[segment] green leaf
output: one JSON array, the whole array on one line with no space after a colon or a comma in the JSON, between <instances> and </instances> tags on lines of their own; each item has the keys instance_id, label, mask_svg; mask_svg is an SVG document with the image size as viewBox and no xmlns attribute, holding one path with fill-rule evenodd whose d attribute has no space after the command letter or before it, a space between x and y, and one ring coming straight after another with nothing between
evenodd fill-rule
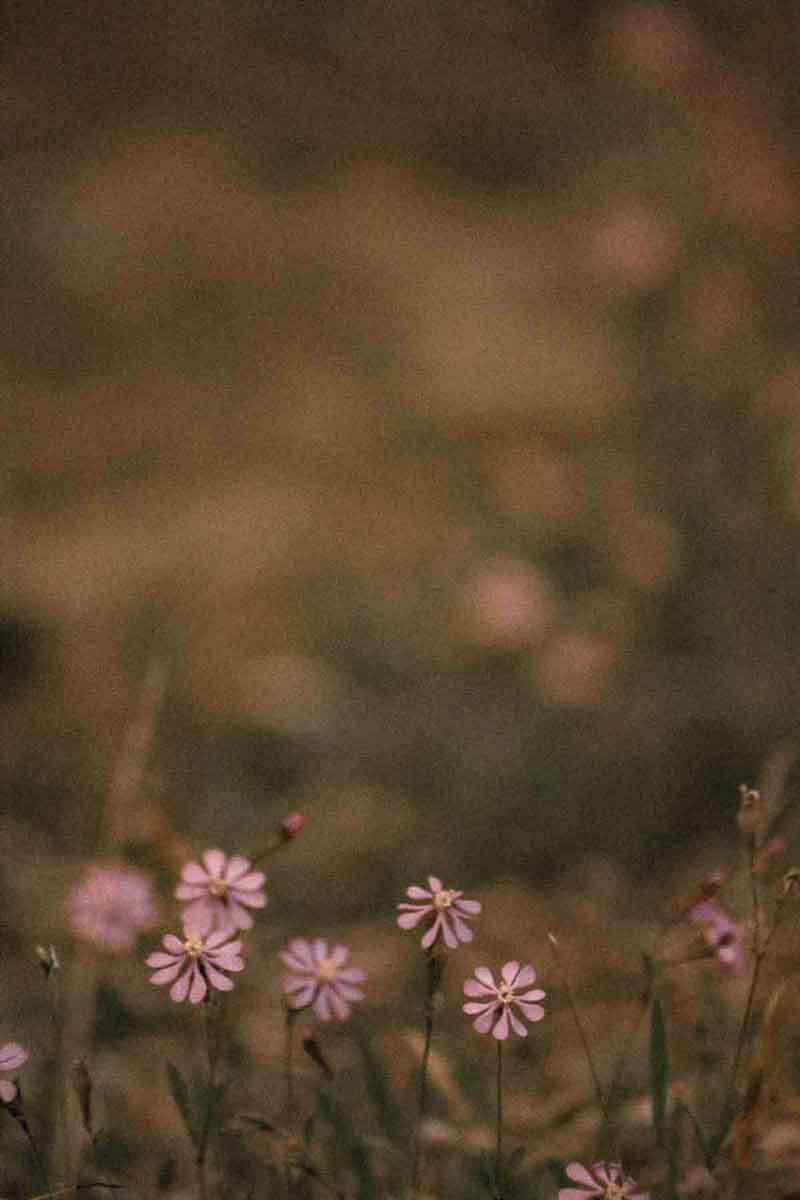
<instances>
[{"instance_id":1,"label":"green leaf","mask_svg":"<svg viewBox=\"0 0 800 1200\"><path fill-rule=\"evenodd\" d=\"M172 1061L167 1061L166 1070L168 1082L171 1094L185 1127L189 1137L196 1149L199 1147L198 1133L196 1129L192 1114L189 1089L179 1069Z\"/></svg>"},{"instance_id":2,"label":"green leaf","mask_svg":"<svg viewBox=\"0 0 800 1200\"><path fill-rule=\"evenodd\" d=\"M668 1081L668 1061L666 1033L663 1011L660 999L656 995L653 999L651 1014L650 1041L650 1075L654 1125L657 1139L662 1148L667 1149L667 1133L666 1120Z\"/></svg>"}]
</instances>

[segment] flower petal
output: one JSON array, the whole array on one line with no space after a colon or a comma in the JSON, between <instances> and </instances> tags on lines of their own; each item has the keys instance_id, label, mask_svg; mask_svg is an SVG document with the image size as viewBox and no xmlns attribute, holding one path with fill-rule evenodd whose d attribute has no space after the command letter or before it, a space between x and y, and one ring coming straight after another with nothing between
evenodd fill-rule
<instances>
[{"instance_id":1,"label":"flower petal","mask_svg":"<svg viewBox=\"0 0 800 1200\"><path fill-rule=\"evenodd\" d=\"M406 891L406 895L412 900L430 900L432 895L431 891L418 886L409 886Z\"/></svg>"},{"instance_id":2,"label":"flower petal","mask_svg":"<svg viewBox=\"0 0 800 1200\"><path fill-rule=\"evenodd\" d=\"M0 1102L6 1104L10 1104L14 1099L17 1093L17 1089L14 1084L6 1080L0 1080Z\"/></svg>"},{"instance_id":3,"label":"flower petal","mask_svg":"<svg viewBox=\"0 0 800 1200\"><path fill-rule=\"evenodd\" d=\"M202 858L210 875L216 879L223 879L227 860L227 855L219 849L209 849L203 852Z\"/></svg>"},{"instance_id":4,"label":"flower petal","mask_svg":"<svg viewBox=\"0 0 800 1200\"><path fill-rule=\"evenodd\" d=\"M516 961L509 961L502 966L501 971L501 975L503 980L509 987L513 987L515 981L520 969L520 964Z\"/></svg>"},{"instance_id":5,"label":"flower petal","mask_svg":"<svg viewBox=\"0 0 800 1200\"><path fill-rule=\"evenodd\" d=\"M28 1050L20 1044L15 1042L9 1042L0 1048L0 1070L8 1071L17 1069L23 1065L29 1059L30 1055Z\"/></svg>"},{"instance_id":6,"label":"flower petal","mask_svg":"<svg viewBox=\"0 0 800 1200\"><path fill-rule=\"evenodd\" d=\"M470 978L464 982L463 989L465 995L474 997L483 996L496 996L496 989L488 987L484 984L475 979Z\"/></svg>"},{"instance_id":7,"label":"flower petal","mask_svg":"<svg viewBox=\"0 0 800 1200\"><path fill-rule=\"evenodd\" d=\"M480 966L475 969L474 975L477 979L493 992L497 993L497 986L494 979L493 973L488 967Z\"/></svg>"},{"instance_id":8,"label":"flower petal","mask_svg":"<svg viewBox=\"0 0 800 1200\"><path fill-rule=\"evenodd\" d=\"M197 863L192 862L184 866L181 871L181 878L186 884L199 885L201 884L207 887L209 880L209 876L207 871Z\"/></svg>"},{"instance_id":9,"label":"flower petal","mask_svg":"<svg viewBox=\"0 0 800 1200\"><path fill-rule=\"evenodd\" d=\"M509 1034L508 1005L503 1005L503 1009L497 1022L492 1031L493 1036L498 1040L506 1040Z\"/></svg>"},{"instance_id":10,"label":"flower petal","mask_svg":"<svg viewBox=\"0 0 800 1200\"><path fill-rule=\"evenodd\" d=\"M433 876L428 876L428 882L432 893L440 893L443 889L443 885L441 880Z\"/></svg>"},{"instance_id":11,"label":"flower petal","mask_svg":"<svg viewBox=\"0 0 800 1200\"><path fill-rule=\"evenodd\" d=\"M433 910L429 907L413 911L403 912L397 919L397 924L400 928L408 930L416 927L427 913Z\"/></svg>"},{"instance_id":12,"label":"flower petal","mask_svg":"<svg viewBox=\"0 0 800 1200\"><path fill-rule=\"evenodd\" d=\"M489 1008L472 1023L474 1028L478 1033L485 1034L490 1030L494 1016L494 1006Z\"/></svg>"},{"instance_id":13,"label":"flower petal","mask_svg":"<svg viewBox=\"0 0 800 1200\"><path fill-rule=\"evenodd\" d=\"M514 984L515 990L528 987L536 980L536 973L534 969L531 965L524 965L517 975Z\"/></svg>"},{"instance_id":14,"label":"flower petal","mask_svg":"<svg viewBox=\"0 0 800 1200\"><path fill-rule=\"evenodd\" d=\"M169 966L157 970L150 976L150 982L157 986L172 982L178 975L184 965L182 961L178 961Z\"/></svg>"}]
</instances>

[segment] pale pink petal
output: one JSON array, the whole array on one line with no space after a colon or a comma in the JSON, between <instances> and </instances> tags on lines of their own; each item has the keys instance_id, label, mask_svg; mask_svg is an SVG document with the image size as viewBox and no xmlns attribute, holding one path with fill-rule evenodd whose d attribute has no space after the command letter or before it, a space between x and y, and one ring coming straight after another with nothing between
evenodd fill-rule
<instances>
[{"instance_id":1,"label":"pale pink petal","mask_svg":"<svg viewBox=\"0 0 800 1200\"><path fill-rule=\"evenodd\" d=\"M442 910L440 916L441 930L445 944L451 949L455 949L458 945L458 938L452 929L445 910Z\"/></svg>"},{"instance_id":2,"label":"pale pink petal","mask_svg":"<svg viewBox=\"0 0 800 1200\"><path fill-rule=\"evenodd\" d=\"M422 888L418 886L409 886L406 891L406 895L412 900L418 900L422 901L426 900L430 900L432 895L431 891Z\"/></svg>"},{"instance_id":3,"label":"pale pink petal","mask_svg":"<svg viewBox=\"0 0 800 1200\"><path fill-rule=\"evenodd\" d=\"M238 929L248 929L252 928L254 923L251 914L231 896L226 911L226 921L224 927L231 933ZM220 921L220 928L224 924Z\"/></svg>"},{"instance_id":4,"label":"pale pink petal","mask_svg":"<svg viewBox=\"0 0 800 1200\"><path fill-rule=\"evenodd\" d=\"M323 938L314 938L311 943L311 951L313 960L316 968L327 958L327 940Z\"/></svg>"},{"instance_id":5,"label":"pale pink petal","mask_svg":"<svg viewBox=\"0 0 800 1200\"><path fill-rule=\"evenodd\" d=\"M179 977L173 985L169 993L172 1000L178 1003L182 1002L187 996L192 978L192 971L190 970Z\"/></svg>"},{"instance_id":6,"label":"pale pink petal","mask_svg":"<svg viewBox=\"0 0 800 1200\"><path fill-rule=\"evenodd\" d=\"M509 1035L508 1007L504 1005L503 1010L497 1022L492 1031L493 1036L498 1040L506 1040Z\"/></svg>"},{"instance_id":7,"label":"pale pink petal","mask_svg":"<svg viewBox=\"0 0 800 1200\"><path fill-rule=\"evenodd\" d=\"M335 1017L340 1020L346 1019L349 1015L350 1010L339 989L332 987L328 990L328 998Z\"/></svg>"},{"instance_id":8,"label":"pale pink petal","mask_svg":"<svg viewBox=\"0 0 800 1200\"><path fill-rule=\"evenodd\" d=\"M284 981L283 988L287 996L289 1003L295 1008L305 1008L312 1002L316 989L316 983L311 983L305 982L299 987L288 988L288 981ZM297 993L292 996L291 992Z\"/></svg>"},{"instance_id":9,"label":"pale pink petal","mask_svg":"<svg viewBox=\"0 0 800 1200\"><path fill-rule=\"evenodd\" d=\"M346 961L349 956L349 952L347 948L340 944L333 946L328 957L331 963L338 968Z\"/></svg>"},{"instance_id":10,"label":"pale pink petal","mask_svg":"<svg viewBox=\"0 0 800 1200\"><path fill-rule=\"evenodd\" d=\"M517 1018L510 1006L506 1009L512 1030L519 1036L526 1037L528 1033L527 1029L523 1023Z\"/></svg>"},{"instance_id":11,"label":"pale pink petal","mask_svg":"<svg viewBox=\"0 0 800 1200\"><path fill-rule=\"evenodd\" d=\"M514 983L515 990L527 987L535 981L536 977L536 973L533 967L528 964L522 967L517 976Z\"/></svg>"},{"instance_id":12,"label":"pale pink petal","mask_svg":"<svg viewBox=\"0 0 800 1200\"><path fill-rule=\"evenodd\" d=\"M227 970L242 970L242 960L241 956L242 944L241 940L230 941L218 949L205 953L204 958Z\"/></svg>"},{"instance_id":13,"label":"pale pink petal","mask_svg":"<svg viewBox=\"0 0 800 1200\"><path fill-rule=\"evenodd\" d=\"M594 1186L590 1192L584 1189L568 1188L561 1188L558 1193L558 1200L593 1200L593 1198L602 1197L602 1190Z\"/></svg>"},{"instance_id":14,"label":"pale pink petal","mask_svg":"<svg viewBox=\"0 0 800 1200\"><path fill-rule=\"evenodd\" d=\"M233 855L228 859L224 874L224 879L230 884L234 884L241 887L241 879L246 876L251 866L250 860L243 856L239 855ZM261 877L263 883L263 874Z\"/></svg>"},{"instance_id":15,"label":"pale pink petal","mask_svg":"<svg viewBox=\"0 0 800 1200\"><path fill-rule=\"evenodd\" d=\"M230 991L234 986L234 982L210 963L207 960L204 964L204 970L209 984L214 988L221 991Z\"/></svg>"},{"instance_id":16,"label":"pale pink petal","mask_svg":"<svg viewBox=\"0 0 800 1200\"><path fill-rule=\"evenodd\" d=\"M490 1030L492 1024L494 1013L494 1007L488 1009L473 1022L473 1027L478 1033L485 1034Z\"/></svg>"},{"instance_id":17,"label":"pale pink petal","mask_svg":"<svg viewBox=\"0 0 800 1200\"><path fill-rule=\"evenodd\" d=\"M302 961L305 967L310 968L314 967L314 961L309 943L305 939L296 938L289 940L288 947L289 951Z\"/></svg>"},{"instance_id":18,"label":"pale pink petal","mask_svg":"<svg viewBox=\"0 0 800 1200\"><path fill-rule=\"evenodd\" d=\"M204 939L204 952L217 950L228 941L229 935L222 930L215 930Z\"/></svg>"},{"instance_id":19,"label":"pale pink petal","mask_svg":"<svg viewBox=\"0 0 800 1200\"><path fill-rule=\"evenodd\" d=\"M210 875L214 878L219 879L224 878L224 873L227 860L227 856L219 849L209 849L203 852L202 858Z\"/></svg>"},{"instance_id":20,"label":"pale pink petal","mask_svg":"<svg viewBox=\"0 0 800 1200\"><path fill-rule=\"evenodd\" d=\"M0 1048L0 1070L8 1071L17 1069L23 1065L29 1058L29 1051L17 1042L9 1042Z\"/></svg>"},{"instance_id":21,"label":"pale pink petal","mask_svg":"<svg viewBox=\"0 0 800 1200\"><path fill-rule=\"evenodd\" d=\"M397 919L398 926L406 930L415 928L430 909L422 909L415 911L402 913Z\"/></svg>"},{"instance_id":22,"label":"pale pink petal","mask_svg":"<svg viewBox=\"0 0 800 1200\"><path fill-rule=\"evenodd\" d=\"M469 1015L474 1015L482 1012L495 1010L496 1002L493 1000L488 1002L473 1001L466 1003L462 1006L465 1013Z\"/></svg>"},{"instance_id":23,"label":"pale pink petal","mask_svg":"<svg viewBox=\"0 0 800 1200\"><path fill-rule=\"evenodd\" d=\"M209 880L209 876L207 871L197 863L192 862L184 866L181 871L181 878L185 883L193 885L202 885L207 887Z\"/></svg>"},{"instance_id":24,"label":"pale pink petal","mask_svg":"<svg viewBox=\"0 0 800 1200\"><path fill-rule=\"evenodd\" d=\"M472 997L492 995L496 995L496 989L488 987L484 984L475 979L470 978L464 982L463 989L465 994Z\"/></svg>"},{"instance_id":25,"label":"pale pink petal","mask_svg":"<svg viewBox=\"0 0 800 1200\"><path fill-rule=\"evenodd\" d=\"M596 1190L600 1190L596 1180L584 1166L577 1162L572 1162L566 1166L565 1171L567 1177L574 1181L588 1186Z\"/></svg>"},{"instance_id":26,"label":"pale pink petal","mask_svg":"<svg viewBox=\"0 0 800 1200\"><path fill-rule=\"evenodd\" d=\"M337 981L337 991L343 998L349 1001L361 1001L364 997L364 993L362 990L344 982Z\"/></svg>"},{"instance_id":27,"label":"pale pink petal","mask_svg":"<svg viewBox=\"0 0 800 1200\"><path fill-rule=\"evenodd\" d=\"M287 951L281 951L278 956L286 966L295 971L306 972L312 969L309 964L297 956Z\"/></svg>"},{"instance_id":28,"label":"pale pink petal","mask_svg":"<svg viewBox=\"0 0 800 1200\"><path fill-rule=\"evenodd\" d=\"M337 979L349 983L360 983L365 982L367 977L366 972L359 968L349 967L338 969L337 975Z\"/></svg>"},{"instance_id":29,"label":"pale pink petal","mask_svg":"<svg viewBox=\"0 0 800 1200\"><path fill-rule=\"evenodd\" d=\"M459 916L455 910L451 908L450 913L450 917L458 940L464 943L472 941L474 935L473 930L469 928Z\"/></svg>"},{"instance_id":30,"label":"pale pink petal","mask_svg":"<svg viewBox=\"0 0 800 1200\"><path fill-rule=\"evenodd\" d=\"M180 972L184 964L182 961L177 961L172 965L156 970L150 978L150 982L157 986L172 982Z\"/></svg>"},{"instance_id":31,"label":"pale pink petal","mask_svg":"<svg viewBox=\"0 0 800 1200\"><path fill-rule=\"evenodd\" d=\"M14 1099L17 1093L17 1087L12 1083L5 1080L0 1080L0 1102L6 1104L10 1104Z\"/></svg>"},{"instance_id":32,"label":"pale pink petal","mask_svg":"<svg viewBox=\"0 0 800 1200\"><path fill-rule=\"evenodd\" d=\"M238 886L231 894L236 903L252 908L260 909L266 907L268 899L262 892L240 891Z\"/></svg>"},{"instance_id":33,"label":"pale pink petal","mask_svg":"<svg viewBox=\"0 0 800 1200\"><path fill-rule=\"evenodd\" d=\"M480 902L469 900L458 899L453 906L453 907L466 915L471 916L479 915L482 910Z\"/></svg>"},{"instance_id":34,"label":"pale pink petal","mask_svg":"<svg viewBox=\"0 0 800 1200\"><path fill-rule=\"evenodd\" d=\"M545 998L546 994L542 989L533 989L520 995L515 996L515 1000L520 1002L537 1001Z\"/></svg>"},{"instance_id":35,"label":"pale pink petal","mask_svg":"<svg viewBox=\"0 0 800 1200\"><path fill-rule=\"evenodd\" d=\"M208 885L206 881L202 883L182 883L178 884L175 890L175 897L183 901L194 900L208 895Z\"/></svg>"},{"instance_id":36,"label":"pale pink petal","mask_svg":"<svg viewBox=\"0 0 800 1200\"><path fill-rule=\"evenodd\" d=\"M545 1017L545 1011L540 1005L517 1001L519 1007L526 1019L532 1022L537 1022Z\"/></svg>"},{"instance_id":37,"label":"pale pink petal","mask_svg":"<svg viewBox=\"0 0 800 1200\"><path fill-rule=\"evenodd\" d=\"M162 951L153 951L145 960L145 964L152 968L166 967L182 960L176 958L176 956Z\"/></svg>"},{"instance_id":38,"label":"pale pink petal","mask_svg":"<svg viewBox=\"0 0 800 1200\"><path fill-rule=\"evenodd\" d=\"M421 940L421 944L424 949L428 949L434 943L441 927L444 931L445 939L447 941L448 933L447 926L443 924L443 918L441 913L439 913L431 926L423 936Z\"/></svg>"},{"instance_id":39,"label":"pale pink petal","mask_svg":"<svg viewBox=\"0 0 800 1200\"><path fill-rule=\"evenodd\" d=\"M193 1004L198 1004L203 1000L208 990L207 983L201 972L194 966L192 970L191 981L191 986L189 992L189 1001Z\"/></svg>"},{"instance_id":40,"label":"pale pink petal","mask_svg":"<svg viewBox=\"0 0 800 1200\"><path fill-rule=\"evenodd\" d=\"M330 1020L330 1011L326 988L322 988L314 1001L313 1008L319 1018L324 1021Z\"/></svg>"},{"instance_id":41,"label":"pale pink petal","mask_svg":"<svg viewBox=\"0 0 800 1200\"><path fill-rule=\"evenodd\" d=\"M168 934L163 937L162 942L167 951L182 958L185 952L183 941L174 934Z\"/></svg>"},{"instance_id":42,"label":"pale pink petal","mask_svg":"<svg viewBox=\"0 0 800 1200\"><path fill-rule=\"evenodd\" d=\"M429 886L432 893L440 893L443 889L443 884L437 877L429 876L428 879Z\"/></svg>"},{"instance_id":43,"label":"pale pink petal","mask_svg":"<svg viewBox=\"0 0 800 1200\"><path fill-rule=\"evenodd\" d=\"M480 966L475 969L474 976L490 990L496 993L497 989L494 979L493 973L486 967Z\"/></svg>"},{"instance_id":44,"label":"pale pink petal","mask_svg":"<svg viewBox=\"0 0 800 1200\"><path fill-rule=\"evenodd\" d=\"M503 980L508 986L513 987L516 977L519 972L520 966L519 962L515 961L511 961L504 964L501 970L501 975Z\"/></svg>"}]
</instances>

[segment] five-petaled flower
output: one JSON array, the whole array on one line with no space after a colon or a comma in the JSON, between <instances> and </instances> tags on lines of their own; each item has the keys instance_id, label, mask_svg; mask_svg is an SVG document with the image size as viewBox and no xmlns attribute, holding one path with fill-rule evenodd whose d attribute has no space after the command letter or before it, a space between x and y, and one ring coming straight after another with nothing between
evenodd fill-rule
<instances>
[{"instance_id":1,"label":"five-petaled flower","mask_svg":"<svg viewBox=\"0 0 800 1200\"><path fill-rule=\"evenodd\" d=\"M184 923L202 936L214 929L229 935L240 929L251 929L254 920L247 909L264 907L268 901L263 890L266 875L252 869L250 861L244 856L236 855L229 857L219 849L207 849L202 856L204 866L193 862L184 866L181 872L181 881L174 892L178 899L187 902L183 915Z\"/></svg>"},{"instance_id":2,"label":"five-petaled flower","mask_svg":"<svg viewBox=\"0 0 800 1200\"><path fill-rule=\"evenodd\" d=\"M474 934L465 921L475 919L481 911L481 904L477 901L462 899L462 890L445 889L438 878L430 876L428 880L429 890L416 886L409 887L406 894L414 903L402 903L397 906L401 913L396 922L402 929L414 929L424 918L432 918L430 925L421 940L421 944L426 950L431 948L440 934L448 948L455 949L459 942L467 943L472 940Z\"/></svg>"},{"instance_id":3,"label":"five-petaled flower","mask_svg":"<svg viewBox=\"0 0 800 1200\"><path fill-rule=\"evenodd\" d=\"M155 969L150 981L156 985L172 984L169 995L177 1003L188 997L191 1003L197 1004L205 998L210 988L225 991L231 990L235 984L225 973L243 970L244 964L241 954L241 940L228 941L228 933L218 930L205 937L186 927L183 940L174 934L166 934L163 939L164 951L155 951L145 960L148 966Z\"/></svg>"},{"instance_id":4,"label":"five-petaled flower","mask_svg":"<svg viewBox=\"0 0 800 1200\"><path fill-rule=\"evenodd\" d=\"M569 1179L581 1185L577 1188L569 1187L560 1189L558 1194L559 1200L649 1200L649 1193L638 1191L636 1183L630 1176L625 1175L622 1166L618 1163L610 1163L600 1161L587 1168L576 1162L570 1163L566 1168L566 1173Z\"/></svg>"},{"instance_id":5,"label":"five-petaled flower","mask_svg":"<svg viewBox=\"0 0 800 1200\"><path fill-rule=\"evenodd\" d=\"M154 926L156 913L154 880L149 874L136 868L117 864L94 864L89 866L70 892L68 902L70 928L76 937L93 943L97 948L110 953L122 953L131 950L140 933Z\"/></svg>"},{"instance_id":6,"label":"five-petaled flower","mask_svg":"<svg viewBox=\"0 0 800 1200\"><path fill-rule=\"evenodd\" d=\"M715 955L720 966L737 974L741 974L744 969L745 957L744 939L742 926L733 920L715 897L699 899L689 911L689 918L692 923L702 926L705 939Z\"/></svg>"},{"instance_id":7,"label":"five-petaled flower","mask_svg":"<svg viewBox=\"0 0 800 1200\"><path fill-rule=\"evenodd\" d=\"M29 1058L29 1052L17 1042L10 1042L0 1047L0 1071L14 1071L20 1068ZM0 1102L4 1104L10 1104L15 1098L17 1094L17 1089L15 1084L7 1080L0 1080Z\"/></svg>"},{"instance_id":8,"label":"five-petaled flower","mask_svg":"<svg viewBox=\"0 0 800 1200\"><path fill-rule=\"evenodd\" d=\"M333 1016L341 1021L350 1016L350 1003L363 1000L363 992L355 985L365 981L366 974L358 968L344 966L349 956L349 950L341 945L334 945L329 952L326 938L316 938L311 941L295 938L288 943L288 948L278 955L290 971L283 978L282 988L288 1005L293 1009L303 1009L310 1006L320 1019L326 1021Z\"/></svg>"},{"instance_id":9,"label":"five-petaled flower","mask_svg":"<svg viewBox=\"0 0 800 1200\"><path fill-rule=\"evenodd\" d=\"M477 999L463 1005L464 1012L477 1018L473 1023L475 1030L482 1034L491 1031L496 1040L508 1039L510 1028L520 1036L527 1036L527 1029L514 1012L515 1006L528 1021L537 1022L545 1016L544 1008L537 1002L544 998L545 992L540 989L529 990L536 978L534 968L529 965L521 966L517 961L511 961L502 966L500 983L496 983L492 972L487 967L478 967L475 971L475 978L468 979L464 984L464 994Z\"/></svg>"}]
</instances>

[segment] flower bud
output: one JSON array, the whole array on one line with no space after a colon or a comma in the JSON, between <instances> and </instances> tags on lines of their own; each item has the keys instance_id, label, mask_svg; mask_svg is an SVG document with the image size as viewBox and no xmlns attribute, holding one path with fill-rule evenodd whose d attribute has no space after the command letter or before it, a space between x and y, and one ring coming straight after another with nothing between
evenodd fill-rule
<instances>
[{"instance_id":1,"label":"flower bud","mask_svg":"<svg viewBox=\"0 0 800 1200\"><path fill-rule=\"evenodd\" d=\"M305 824L307 819L302 812L296 811L288 814L281 819L279 826L279 830L282 840L287 841L293 840L299 833Z\"/></svg>"},{"instance_id":2,"label":"flower bud","mask_svg":"<svg viewBox=\"0 0 800 1200\"><path fill-rule=\"evenodd\" d=\"M759 792L743 784L739 786L740 804L737 816L737 823L742 833L751 840L755 839L756 830L761 807L761 796Z\"/></svg>"}]
</instances>

